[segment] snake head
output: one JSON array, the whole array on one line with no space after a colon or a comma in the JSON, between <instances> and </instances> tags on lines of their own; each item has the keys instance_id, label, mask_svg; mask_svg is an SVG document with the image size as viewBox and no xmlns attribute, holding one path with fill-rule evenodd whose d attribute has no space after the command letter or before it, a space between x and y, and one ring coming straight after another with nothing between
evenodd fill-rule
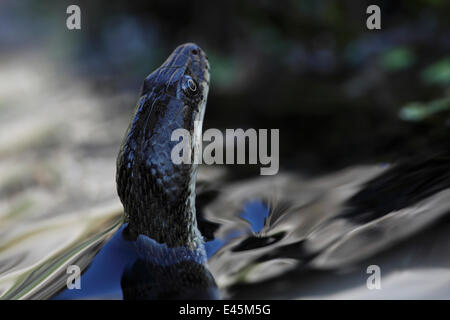
<instances>
[{"instance_id":1,"label":"snake head","mask_svg":"<svg viewBox=\"0 0 450 320\"><path fill-rule=\"evenodd\" d=\"M206 55L200 47L191 43L178 46L162 65L145 79L135 113L125 136L117 161L117 171L116 178L118 193L127 214L131 227L141 234L145 234L169 245L175 243L166 236L182 238L182 233L186 233L186 223L196 230L195 211L195 184L197 167L195 162L176 164L171 157L172 149L180 142L171 140L173 130L184 129L192 139L190 145L192 157L195 156L195 146L200 143L203 119L209 87L209 65Z\"/></svg>"}]
</instances>

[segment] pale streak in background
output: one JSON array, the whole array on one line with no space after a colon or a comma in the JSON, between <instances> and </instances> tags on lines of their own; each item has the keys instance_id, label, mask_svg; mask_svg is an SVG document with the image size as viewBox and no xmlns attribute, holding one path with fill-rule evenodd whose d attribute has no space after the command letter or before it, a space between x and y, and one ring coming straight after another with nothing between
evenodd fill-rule
<instances>
[{"instance_id":1,"label":"pale streak in background","mask_svg":"<svg viewBox=\"0 0 450 320\"><path fill-rule=\"evenodd\" d=\"M104 116L109 106L125 98L117 96L106 96L99 99L85 83L71 75L69 70L56 70L45 57L36 52L0 58L0 298L21 298L32 297L36 290L35 280L40 282L48 277L52 267L61 267L71 261L75 258L57 259L62 253L74 250L80 251L83 244L88 247L105 239L98 239L99 234L106 232L102 237L110 235L106 231L116 225L121 216L122 207L116 195L115 182L115 156L120 145L121 133L116 127L126 128L126 123L117 118Z\"/></svg>"}]
</instances>

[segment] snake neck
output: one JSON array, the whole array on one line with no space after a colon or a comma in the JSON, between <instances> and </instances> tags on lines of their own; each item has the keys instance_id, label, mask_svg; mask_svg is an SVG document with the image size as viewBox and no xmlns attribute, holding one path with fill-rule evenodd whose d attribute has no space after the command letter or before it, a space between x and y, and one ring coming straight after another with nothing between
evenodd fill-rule
<instances>
[{"instance_id":1,"label":"snake neck","mask_svg":"<svg viewBox=\"0 0 450 320\"><path fill-rule=\"evenodd\" d=\"M198 159L200 151L197 147L200 143L203 119L209 87L209 65L205 53L195 44L189 43L178 47L162 66L149 75L145 80L135 113L127 131L118 156L116 180L118 193L124 207L131 233L137 236L144 235L170 248L183 247L194 249L202 245L202 238L197 226L195 203L195 187L197 175L197 165L195 159ZM186 141L172 141L172 134L183 128L190 138L188 147L190 151L191 161L179 163L172 159L172 152L175 146Z\"/></svg>"},{"instance_id":2,"label":"snake neck","mask_svg":"<svg viewBox=\"0 0 450 320\"><path fill-rule=\"evenodd\" d=\"M136 236L143 235L153 239L159 243L164 244L169 248L184 247L194 250L202 246L203 240L200 232L197 226L195 203L195 177L193 177L193 186L187 188L185 193L180 194L181 198L176 202L166 197L158 190L154 190L151 184L145 186L141 184L143 188L149 188L146 193L137 192L133 194L126 203L124 203L126 215L130 232ZM150 181L154 177L144 177L141 181Z\"/></svg>"}]
</instances>

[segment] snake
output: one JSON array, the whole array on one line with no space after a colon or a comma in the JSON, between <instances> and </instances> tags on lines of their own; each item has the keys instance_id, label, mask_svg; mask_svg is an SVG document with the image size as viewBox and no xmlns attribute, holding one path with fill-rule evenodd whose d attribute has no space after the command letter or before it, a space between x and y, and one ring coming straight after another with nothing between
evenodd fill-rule
<instances>
[{"instance_id":1,"label":"snake","mask_svg":"<svg viewBox=\"0 0 450 320\"><path fill-rule=\"evenodd\" d=\"M125 299L171 298L209 298L217 296L216 286L212 276L205 267L206 257L203 238L197 225L195 200L196 196L195 190L198 165L194 158L198 155L195 147L199 145L210 82L209 63L205 52L195 43L187 43L177 47L161 66L145 78L135 112L126 133L117 158L116 184L119 197L123 205L126 217L128 239L135 241L139 258L122 279L122 287ZM177 143L171 139L172 132L178 129L183 129L190 133L191 161L177 164L171 158L172 150Z\"/></svg>"},{"instance_id":2,"label":"snake","mask_svg":"<svg viewBox=\"0 0 450 320\"><path fill-rule=\"evenodd\" d=\"M192 42L178 46L162 65L145 78L134 113L124 136L116 162L116 180L117 192L124 208L124 223L98 253L81 278L85 286L81 293L64 291L54 299L70 299L96 296L99 287L112 286L119 281L123 299L127 300L146 299L219 299L220 295L214 278L208 269L204 238L198 227L196 209L196 183L198 167L197 157L208 93L210 78L208 57L200 47ZM172 149L178 142L171 139L172 131L182 128L189 133L190 161L177 163L171 160Z\"/></svg>"}]
</instances>

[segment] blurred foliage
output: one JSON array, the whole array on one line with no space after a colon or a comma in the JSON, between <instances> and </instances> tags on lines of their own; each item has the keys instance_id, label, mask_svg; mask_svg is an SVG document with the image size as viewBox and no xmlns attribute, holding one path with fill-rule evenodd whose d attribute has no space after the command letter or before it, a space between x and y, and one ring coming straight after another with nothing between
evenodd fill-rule
<instances>
[{"instance_id":1,"label":"blurred foliage","mask_svg":"<svg viewBox=\"0 0 450 320\"><path fill-rule=\"evenodd\" d=\"M450 57L447 57L439 61L426 68L422 73L422 79L428 84L437 84L443 86L450 86Z\"/></svg>"},{"instance_id":2,"label":"blurred foliage","mask_svg":"<svg viewBox=\"0 0 450 320\"><path fill-rule=\"evenodd\" d=\"M380 63L382 67L389 71L398 71L410 67L415 61L415 55L410 49L402 47L394 48L380 55Z\"/></svg>"},{"instance_id":3,"label":"blurred foliage","mask_svg":"<svg viewBox=\"0 0 450 320\"><path fill-rule=\"evenodd\" d=\"M226 56L219 53L215 53L214 51L208 53L209 63L215 67L211 71L211 85L220 88L226 88L232 85L237 74L239 73L238 68L237 61L231 58Z\"/></svg>"},{"instance_id":4,"label":"blurred foliage","mask_svg":"<svg viewBox=\"0 0 450 320\"><path fill-rule=\"evenodd\" d=\"M409 103L400 110L400 117L405 120L410 121L419 121L423 120L432 115L445 110L450 110L450 98L445 98L443 99L433 100L428 103L414 102Z\"/></svg>"}]
</instances>

